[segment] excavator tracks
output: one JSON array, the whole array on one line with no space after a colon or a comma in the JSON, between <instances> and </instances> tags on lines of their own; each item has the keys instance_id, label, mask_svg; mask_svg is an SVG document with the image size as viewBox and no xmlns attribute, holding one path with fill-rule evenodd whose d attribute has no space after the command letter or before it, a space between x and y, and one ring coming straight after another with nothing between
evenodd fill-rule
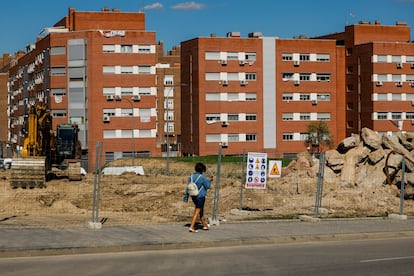
<instances>
[{"instance_id":1,"label":"excavator tracks","mask_svg":"<svg viewBox=\"0 0 414 276\"><path fill-rule=\"evenodd\" d=\"M10 184L12 188L42 188L46 187L46 157L19 157L13 159L11 169L11 173Z\"/></svg>"}]
</instances>

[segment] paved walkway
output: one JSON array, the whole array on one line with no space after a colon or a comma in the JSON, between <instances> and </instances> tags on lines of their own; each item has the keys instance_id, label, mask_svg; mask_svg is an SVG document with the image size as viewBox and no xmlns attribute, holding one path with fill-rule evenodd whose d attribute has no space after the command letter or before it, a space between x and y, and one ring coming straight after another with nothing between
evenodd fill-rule
<instances>
[{"instance_id":1,"label":"paved walkway","mask_svg":"<svg viewBox=\"0 0 414 276\"><path fill-rule=\"evenodd\" d=\"M87 253L168 249L258 244L281 243L309 241L402 237L414 237L414 217L409 217L405 220L384 218L347 219L323 219L318 222L309 222L298 220L282 220L231 222L222 222L218 225L213 225L207 232L200 229L198 233L190 233L187 226L183 223L149 225L137 226L111 226L103 224L102 229L90 229L87 225L74 228L67 228L57 229L5 227L0 224L0 257L31 256Z\"/></svg>"}]
</instances>

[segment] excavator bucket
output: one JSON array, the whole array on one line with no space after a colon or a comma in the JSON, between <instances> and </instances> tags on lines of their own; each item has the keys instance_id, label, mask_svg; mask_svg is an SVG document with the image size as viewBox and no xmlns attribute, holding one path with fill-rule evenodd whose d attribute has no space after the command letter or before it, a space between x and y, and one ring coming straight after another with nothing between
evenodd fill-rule
<instances>
[{"instance_id":1,"label":"excavator bucket","mask_svg":"<svg viewBox=\"0 0 414 276\"><path fill-rule=\"evenodd\" d=\"M10 184L12 188L41 188L45 187L46 179L46 157L36 157L30 156L28 157L20 157L12 159L11 173L10 180Z\"/></svg>"}]
</instances>

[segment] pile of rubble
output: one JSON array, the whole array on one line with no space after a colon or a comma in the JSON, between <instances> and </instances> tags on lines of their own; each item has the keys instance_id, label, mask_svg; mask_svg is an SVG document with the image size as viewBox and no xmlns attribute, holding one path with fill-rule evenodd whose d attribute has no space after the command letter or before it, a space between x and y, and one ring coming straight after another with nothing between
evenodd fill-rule
<instances>
[{"instance_id":1,"label":"pile of rubble","mask_svg":"<svg viewBox=\"0 0 414 276\"><path fill-rule=\"evenodd\" d=\"M391 136L383 135L379 135L368 128L363 128L360 135L353 135L343 140L335 150L329 150L325 152L326 164L324 172L324 180L329 183L338 182L344 187L376 187L384 185L397 185L400 189L401 183L405 183L405 198L412 198L414 194L414 134L399 132ZM402 169L403 163L405 168L404 173Z\"/></svg>"}]
</instances>

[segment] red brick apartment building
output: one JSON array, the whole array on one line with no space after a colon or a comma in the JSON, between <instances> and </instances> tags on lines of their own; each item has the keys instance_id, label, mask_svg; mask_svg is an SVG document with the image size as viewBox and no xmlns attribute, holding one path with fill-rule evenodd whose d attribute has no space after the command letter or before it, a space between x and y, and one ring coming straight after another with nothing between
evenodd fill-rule
<instances>
[{"instance_id":1,"label":"red brick apartment building","mask_svg":"<svg viewBox=\"0 0 414 276\"><path fill-rule=\"evenodd\" d=\"M45 29L42 36L38 38L36 43L27 47L27 52L9 71L9 92L11 97L10 110L14 128L10 128L12 148L18 149L19 138L25 126L24 120L30 104L38 103L49 107L52 113L54 129L59 123L78 123L80 130L80 139L83 151L88 152L88 171L95 170L96 144L101 141L106 161L128 156L161 156L161 151L157 144L157 107L156 66L157 61L155 32L145 30L145 14L137 12L122 12L118 9L106 8L97 12L76 11L70 8L67 16L50 28Z\"/></svg>"},{"instance_id":2,"label":"red brick apartment building","mask_svg":"<svg viewBox=\"0 0 414 276\"><path fill-rule=\"evenodd\" d=\"M182 155L216 155L220 144L224 145L223 154L234 155L249 151L267 152L272 157L291 156L306 149L304 143L307 127L312 122L322 120L326 122L335 141L341 141L345 136L345 48L332 39L281 39L274 37L264 37L259 33L252 33L246 38L242 38L238 32L229 32L225 38L220 38L214 35L206 38L196 38L181 43L181 81L189 85L182 87Z\"/></svg>"},{"instance_id":3,"label":"red brick apartment building","mask_svg":"<svg viewBox=\"0 0 414 276\"><path fill-rule=\"evenodd\" d=\"M344 45L346 53L345 58L346 93L347 135L359 132L364 126L383 134L390 134L399 130L411 132L414 130L414 45L410 40L410 28L406 23L397 22L395 26L382 26L379 21L370 22L362 21L358 24L346 26L344 32L323 36L322 38L337 40L338 44Z\"/></svg>"}]
</instances>

